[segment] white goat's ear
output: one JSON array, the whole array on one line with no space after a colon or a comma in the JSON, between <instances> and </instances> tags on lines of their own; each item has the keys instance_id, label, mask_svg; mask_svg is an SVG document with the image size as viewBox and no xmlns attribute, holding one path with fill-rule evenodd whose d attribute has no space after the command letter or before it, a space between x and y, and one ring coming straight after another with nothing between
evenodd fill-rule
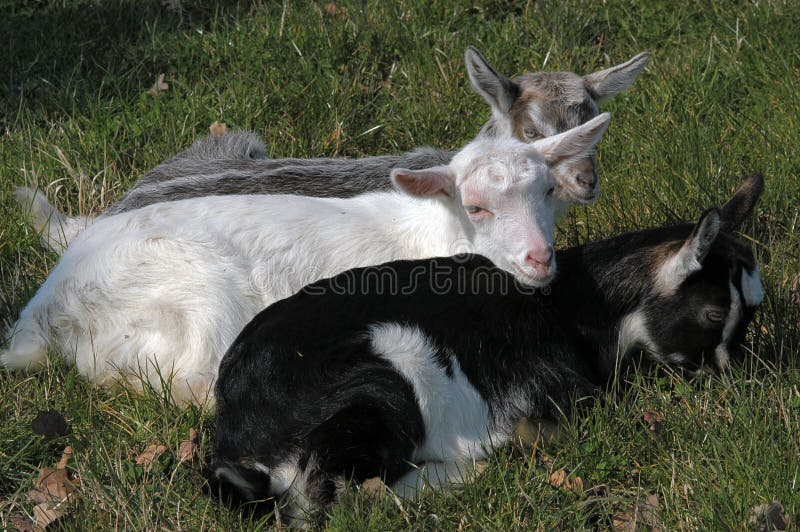
<instances>
[{"instance_id":1,"label":"white goat's ear","mask_svg":"<svg viewBox=\"0 0 800 532\"><path fill-rule=\"evenodd\" d=\"M763 191L764 187L764 177L760 174L755 174L748 178L731 198L720 208L722 223L722 230L726 232L732 232L738 229L751 214Z\"/></svg>"},{"instance_id":2,"label":"white goat's ear","mask_svg":"<svg viewBox=\"0 0 800 532\"><path fill-rule=\"evenodd\" d=\"M585 157L592 154L595 147L608 127L610 120L610 113L603 113L586 123L556 135L535 141L532 146L551 166L580 157Z\"/></svg>"},{"instance_id":3,"label":"white goat's ear","mask_svg":"<svg viewBox=\"0 0 800 532\"><path fill-rule=\"evenodd\" d=\"M468 46L465 53L465 61L469 77L473 87L490 105L496 111L502 114L507 114L519 94L519 87L512 81L494 70L476 48Z\"/></svg>"},{"instance_id":4,"label":"white goat's ear","mask_svg":"<svg viewBox=\"0 0 800 532\"><path fill-rule=\"evenodd\" d=\"M391 171L391 181L397 189L412 196L420 196L424 197L439 196L454 197L455 193L455 174L449 166L439 166L420 170L411 170L398 168Z\"/></svg>"},{"instance_id":5,"label":"white goat's ear","mask_svg":"<svg viewBox=\"0 0 800 532\"><path fill-rule=\"evenodd\" d=\"M642 52L626 62L619 65L584 76L584 84L586 88L594 97L600 103L601 103L628 89L634 82L638 75L647 63L649 56L648 52Z\"/></svg>"},{"instance_id":6,"label":"white goat's ear","mask_svg":"<svg viewBox=\"0 0 800 532\"><path fill-rule=\"evenodd\" d=\"M703 214L691 233L677 252L666 258L656 273L656 287L663 293L672 293L692 274L700 270L704 261L719 233L722 224L719 211L715 209L709 209Z\"/></svg>"}]
</instances>

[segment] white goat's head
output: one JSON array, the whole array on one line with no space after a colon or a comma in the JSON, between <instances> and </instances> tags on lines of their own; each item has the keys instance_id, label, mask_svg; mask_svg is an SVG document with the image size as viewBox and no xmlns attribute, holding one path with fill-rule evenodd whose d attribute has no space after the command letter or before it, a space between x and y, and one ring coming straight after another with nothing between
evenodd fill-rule
<instances>
[{"instance_id":1,"label":"white goat's head","mask_svg":"<svg viewBox=\"0 0 800 532\"><path fill-rule=\"evenodd\" d=\"M420 170L395 169L391 176L394 186L412 196L436 197L448 203L460 220L474 252L484 255L498 266L512 273L521 283L539 286L547 285L552 279L556 270L553 242L555 215L565 201L554 194L558 183L556 170L590 154L608 126L610 115L606 112L583 125L563 133L527 144L512 138L498 139L479 137L468 144L455 156L449 165Z\"/></svg>"}]
</instances>

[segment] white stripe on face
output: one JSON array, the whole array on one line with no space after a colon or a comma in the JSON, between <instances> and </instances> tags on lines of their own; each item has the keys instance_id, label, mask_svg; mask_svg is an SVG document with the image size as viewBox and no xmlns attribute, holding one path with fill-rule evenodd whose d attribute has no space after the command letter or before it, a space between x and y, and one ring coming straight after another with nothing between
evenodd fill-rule
<instances>
[{"instance_id":1,"label":"white stripe on face","mask_svg":"<svg viewBox=\"0 0 800 532\"><path fill-rule=\"evenodd\" d=\"M742 271L741 284L742 292L746 306L750 307L759 305L764 300L764 293L760 277L759 267L756 265L755 269L751 272L743 268Z\"/></svg>"},{"instance_id":2,"label":"white stripe on face","mask_svg":"<svg viewBox=\"0 0 800 532\"><path fill-rule=\"evenodd\" d=\"M730 296L731 300L729 312L723 329L721 342L715 349L715 363L719 371L724 371L728 367L730 360L730 356L728 350L728 344L735 331L738 324L742 317L742 304L739 292L736 288L733 282L729 282Z\"/></svg>"}]
</instances>

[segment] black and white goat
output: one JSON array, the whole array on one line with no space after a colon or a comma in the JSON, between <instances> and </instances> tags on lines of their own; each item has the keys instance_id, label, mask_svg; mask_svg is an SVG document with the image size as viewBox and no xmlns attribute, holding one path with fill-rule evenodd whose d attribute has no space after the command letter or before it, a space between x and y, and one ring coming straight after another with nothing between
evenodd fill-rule
<instances>
[{"instance_id":1,"label":"black and white goat","mask_svg":"<svg viewBox=\"0 0 800 532\"><path fill-rule=\"evenodd\" d=\"M421 169L448 164L456 152L424 147L399 155L385 155L359 159L331 158L300 159L296 158L264 159L266 150L258 137L251 133L236 132L200 140L188 149L143 175L121 199L109 207L103 216L134 210L150 204L214 195L269 194L292 194L320 197L351 197L365 192L391 189L390 174L393 168ZM624 63L583 76L570 72L540 72L523 74L511 80L496 72L475 48L469 46L464 57L473 88L491 105L492 115L476 138L514 138L528 143L564 132L598 116L600 104L630 87L647 62L648 53L641 53ZM87 226L95 221L90 217L68 217L50 205L42 193L21 186L14 194L22 207L30 212L34 229L41 231L44 244L59 253ZM558 183L556 197L566 203L592 203L599 195L594 156L590 155L554 169Z\"/></svg>"},{"instance_id":2,"label":"black and white goat","mask_svg":"<svg viewBox=\"0 0 800 532\"><path fill-rule=\"evenodd\" d=\"M243 330L222 361L217 385L216 436L212 478L250 500L288 495L294 518L332 501L345 478L357 481L380 475L401 494L413 496L421 487L455 484L486 451L509 440L514 424L522 417L556 420L574 398L594 394L635 351L644 350L646 360L697 369L709 363L724 370L763 294L757 265L750 247L731 235L750 213L764 187L762 177L751 177L723 208L706 211L698 222L635 232L558 252L560 272L548 295L533 293L480 255L393 262L376 267L352 270L316 283L263 311Z\"/></svg>"}]
</instances>

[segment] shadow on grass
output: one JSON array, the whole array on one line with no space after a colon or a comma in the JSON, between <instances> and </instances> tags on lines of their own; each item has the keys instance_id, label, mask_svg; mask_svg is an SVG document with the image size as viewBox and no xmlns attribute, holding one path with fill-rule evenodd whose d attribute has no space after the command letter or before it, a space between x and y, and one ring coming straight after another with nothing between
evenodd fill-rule
<instances>
[{"instance_id":1,"label":"shadow on grass","mask_svg":"<svg viewBox=\"0 0 800 532\"><path fill-rule=\"evenodd\" d=\"M102 91L116 91L115 96L126 97L140 92L154 83L153 72L166 72L171 55L157 43L163 43L165 35L187 29L206 29L219 18L239 16L243 11L236 2L200 2L184 5L180 12L170 11L157 0L112 2L96 1L63 2L69 6L56 6L52 0L45 2L28 0L9 7L0 7L0 47L5 51L0 56L0 70L4 75L0 83L0 127L7 127L11 118L22 103L39 108L49 114L72 108Z\"/></svg>"}]
</instances>

